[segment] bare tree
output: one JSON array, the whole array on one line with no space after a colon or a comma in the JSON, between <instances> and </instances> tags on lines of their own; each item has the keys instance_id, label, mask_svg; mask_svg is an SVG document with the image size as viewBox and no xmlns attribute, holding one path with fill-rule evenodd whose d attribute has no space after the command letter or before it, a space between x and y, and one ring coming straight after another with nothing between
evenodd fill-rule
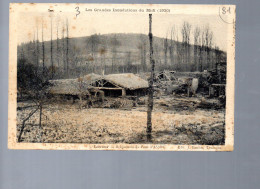
<instances>
[{"instance_id":1,"label":"bare tree","mask_svg":"<svg viewBox=\"0 0 260 189\"><path fill-rule=\"evenodd\" d=\"M210 55L209 55L211 50L213 37L213 33L214 32L210 31L209 25L206 25L208 26L204 27L203 36L203 44L206 62L206 69L210 69L211 67L210 59Z\"/></svg>"},{"instance_id":2,"label":"bare tree","mask_svg":"<svg viewBox=\"0 0 260 189\"><path fill-rule=\"evenodd\" d=\"M43 32L44 28L43 25L44 25L43 21L44 22L42 17L42 71L44 75L45 67L45 51L44 36L44 30Z\"/></svg>"},{"instance_id":3,"label":"bare tree","mask_svg":"<svg viewBox=\"0 0 260 189\"><path fill-rule=\"evenodd\" d=\"M51 59L51 78L55 77L54 76L54 70L53 55L53 40L52 31L52 27L53 23L52 25L53 19L51 15L51 28L50 26L51 30L51 45L50 49Z\"/></svg>"},{"instance_id":4,"label":"bare tree","mask_svg":"<svg viewBox=\"0 0 260 189\"><path fill-rule=\"evenodd\" d=\"M66 19L66 29L67 33L66 42L66 72L68 78L69 76L69 56L68 58L69 50L69 30L68 19Z\"/></svg>"},{"instance_id":5,"label":"bare tree","mask_svg":"<svg viewBox=\"0 0 260 189\"><path fill-rule=\"evenodd\" d=\"M199 71L199 64L198 55L199 51L200 39L200 28L198 27L196 27L193 32L194 32L193 37L194 35L194 63L196 67L196 71Z\"/></svg>"},{"instance_id":6,"label":"bare tree","mask_svg":"<svg viewBox=\"0 0 260 189\"><path fill-rule=\"evenodd\" d=\"M60 65L60 53L59 38L59 22L57 19L56 26L56 57L57 61L56 59L58 66L59 69Z\"/></svg>"},{"instance_id":7,"label":"bare tree","mask_svg":"<svg viewBox=\"0 0 260 189\"><path fill-rule=\"evenodd\" d=\"M92 68L93 70L91 71L96 72L96 65L98 62L97 63L96 53L98 50L98 48L99 38L97 34L94 34L90 36L87 40L87 45L90 45L91 55Z\"/></svg>"},{"instance_id":8,"label":"bare tree","mask_svg":"<svg viewBox=\"0 0 260 189\"><path fill-rule=\"evenodd\" d=\"M140 43L138 47L140 50L140 59L143 73L144 71L145 73L147 69L146 60L146 47L147 49L146 45L147 47L146 40L146 35L145 37L142 33L140 36Z\"/></svg>"},{"instance_id":9,"label":"bare tree","mask_svg":"<svg viewBox=\"0 0 260 189\"><path fill-rule=\"evenodd\" d=\"M80 77L80 78L77 79L77 82L76 87L79 93L79 108L82 109L83 105L83 97L87 95L90 97L91 96L89 92L88 91L88 86L84 81L84 79Z\"/></svg>"},{"instance_id":10,"label":"bare tree","mask_svg":"<svg viewBox=\"0 0 260 189\"><path fill-rule=\"evenodd\" d=\"M94 56L97 50L98 46L99 38L98 40L98 35L96 34L92 35L91 35L89 40L91 48L91 53L94 58Z\"/></svg>"},{"instance_id":11,"label":"bare tree","mask_svg":"<svg viewBox=\"0 0 260 189\"><path fill-rule=\"evenodd\" d=\"M221 60L221 53L218 46L216 44L214 49L215 57L215 69L217 69L217 62L218 64Z\"/></svg>"},{"instance_id":12,"label":"bare tree","mask_svg":"<svg viewBox=\"0 0 260 189\"><path fill-rule=\"evenodd\" d=\"M100 48L99 53L101 57L100 60L101 60L102 74L103 76L106 72L106 56L107 50L105 46L104 46Z\"/></svg>"},{"instance_id":13,"label":"bare tree","mask_svg":"<svg viewBox=\"0 0 260 189\"><path fill-rule=\"evenodd\" d=\"M36 41L35 30L34 32L33 45L33 60L35 64L36 62L36 67L38 70L37 57L37 48Z\"/></svg>"},{"instance_id":14,"label":"bare tree","mask_svg":"<svg viewBox=\"0 0 260 189\"><path fill-rule=\"evenodd\" d=\"M190 39L191 25L187 22L185 21L182 26L182 30L181 31L182 35L182 39L184 50L185 53L183 59L184 57L184 62L186 70L187 72L188 70L188 66L190 59Z\"/></svg>"},{"instance_id":15,"label":"bare tree","mask_svg":"<svg viewBox=\"0 0 260 189\"><path fill-rule=\"evenodd\" d=\"M66 71L66 67L65 52L65 25L63 21L62 34L62 56L63 64L64 74Z\"/></svg>"},{"instance_id":16,"label":"bare tree","mask_svg":"<svg viewBox=\"0 0 260 189\"><path fill-rule=\"evenodd\" d=\"M209 40L209 28L210 27L206 26L204 31L205 43L205 51L206 55L205 53L206 59L206 64L208 70L210 66L210 65L208 61L208 56L209 46L208 48Z\"/></svg>"},{"instance_id":17,"label":"bare tree","mask_svg":"<svg viewBox=\"0 0 260 189\"><path fill-rule=\"evenodd\" d=\"M208 42L208 47L207 45L208 49L208 52L207 50L208 56L207 55L208 58L209 66L212 70L214 67L214 65L212 64L214 64L212 60L212 56L211 53L212 55L213 40L213 32L211 31L210 30Z\"/></svg>"},{"instance_id":18,"label":"bare tree","mask_svg":"<svg viewBox=\"0 0 260 189\"><path fill-rule=\"evenodd\" d=\"M112 38L111 44L112 46L112 74L115 70L119 71L117 70L118 68L115 69L115 67L117 63L116 64L117 56L117 49L120 43L119 42L117 39L117 37L115 34Z\"/></svg>"},{"instance_id":19,"label":"bare tree","mask_svg":"<svg viewBox=\"0 0 260 189\"><path fill-rule=\"evenodd\" d=\"M69 70L70 68L69 73L69 77L79 76L77 75L80 74L81 76L81 70L82 72L81 67L79 72L78 73L78 69L73 69L78 67L77 66L81 63L82 59L82 55L79 53L81 53L79 49L76 45L71 43L70 46L69 55L70 65Z\"/></svg>"},{"instance_id":20,"label":"bare tree","mask_svg":"<svg viewBox=\"0 0 260 189\"><path fill-rule=\"evenodd\" d=\"M163 47L164 45L164 61L165 67L168 63L167 62L168 56L167 58L168 48L168 41L167 37L168 38L166 33L166 36L163 42L164 42Z\"/></svg>"},{"instance_id":21,"label":"bare tree","mask_svg":"<svg viewBox=\"0 0 260 189\"><path fill-rule=\"evenodd\" d=\"M182 56L183 52L181 42L180 44L179 38L178 31L176 31L176 48L177 62L177 71L180 71L181 70Z\"/></svg>"},{"instance_id":22,"label":"bare tree","mask_svg":"<svg viewBox=\"0 0 260 189\"><path fill-rule=\"evenodd\" d=\"M200 50L200 56L199 54L200 61L199 59L201 66L200 71L202 71L207 67L207 63L205 66L205 63L202 63L206 61L205 58L206 50L206 46L207 42L206 39L206 35L205 28L204 28L201 33L201 38L200 36L201 41Z\"/></svg>"},{"instance_id":23,"label":"bare tree","mask_svg":"<svg viewBox=\"0 0 260 189\"><path fill-rule=\"evenodd\" d=\"M151 70L151 74L149 80L148 97L148 101L147 118L147 131L146 129L147 135L147 141L151 141L152 135L151 136L152 130L152 120L153 102L153 96L154 90L153 86L154 78L154 72L155 62L153 56L153 43L152 26L152 14L149 14L149 34L150 52L150 58Z\"/></svg>"},{"instance_id":24,"label":"bare tree","mask_svg":"<svg viewBox=\"0 0 260 189\"><path fill-rule=\"evenodd\" d=\"M35 105L29 106L34 108L24 120L23 120L21 129L18 138L18 142L22 142L22 136L24 129L26 125L26 121L30 119L31 115L32 117L39 109L39 129L41 133L42 127L42 118L43 112L42 114L43 107L48 101L48 99L46 95L46 92L50 84L48 81L50 79L48 71L44 71L43 74L41 74L37 72L37 68L34 64L30 64L27 59L23 58L18 60L17 73L17 85L20 90L20 92L24 93L26 97L30 99L34 104Z\"/></svg>"},{"instance_id":25,"label":"bare tree","mask_svg":"<svg viewBox=\"0 0 260 189\"><path fill-rule=\"evenodd\" d=\"M126 64L127 64L126 68L127 72L130 72L128 73L132 72L132 64L131 57L131 53L129 50L126 54Z\"/></svg>"},{"instance_id":26,"label":"bare tree","mask_svg":"<svg viewBox=\"0 0 260 189\"><path fill-rule=\"evenodd\" d=\"M158 66L157 68L162 69L162 68L167 69L168 69L168 65L166 65L163 63L162 62L161 58L162 58L160 55L161 49L157 43L153 43L153 54L154 60L157 64L155 65ZM161 67L162 63L163 64L165 65L163 66L165 67ZM155 68L156 70L156 66Z\"/></svg>"},{"instance_id":27,"label":"bare tree","mask_svg":"<svg viewBox=\"0 0 260 189\"><path fill-rule=\"evenodd\" d=\"M36 58L35 56L36 61L37 71L38 73L39 65L39 43L38 28L38 23L37 21L36 34L35 49L35 54Z\"/></svg>"},{"instance_id":28,"label":"bare tree","mask_svg":"<svg viewBox=\"0 0 260 189\"><path fill-rule=\"evenodd\" d=\"M174 39L175 41L176 31L175 27L174 25L171 29L171 32L170 37L171 35L170 40L170 44L169 48L170 58L171 63L173 66L175 62L174 59L174 47L175 43Z\"/></svg>"}]
</instances>

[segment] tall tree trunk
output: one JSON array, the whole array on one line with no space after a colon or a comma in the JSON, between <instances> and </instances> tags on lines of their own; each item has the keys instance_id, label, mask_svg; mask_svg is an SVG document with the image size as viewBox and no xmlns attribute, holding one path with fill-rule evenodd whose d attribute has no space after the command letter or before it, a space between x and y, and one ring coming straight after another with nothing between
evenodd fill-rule
<instances>
[{"instance_id":1,"label":"tall tree trunk","mask_svg":"<svg viewBox=\"0 0 260 189\"><path fill-rule=\"evenodd\" d=\"M171 41L171 44L169 48L170 60L170 65L173 66L174 66L174 56L173 55L174 51L173 44Z\"/></svg>"},{"instance_id":2,"label":"tall tree trunk","mask_svg":"<svg viewBox=\"0 0 260 189\"><path fill-rule=\"evenodd\" d=\"M188 70L186 70L190 72L191 70L190 56L190 44L187 44L187 64Z\"/></svg>"},{"instance_id":3,"label":"tall tree trunk","mask_svg":"<svg viewBox=\"0 0 260 189\"><path fill-rule=\"evenodd\" d=\"M140 44L140 54L141 60L140 59L141 63L140 61L141 68L143 72L146 72L147 69L146 64L146 39L143 35L142 33L140 36L141 43Z\"/></svg>"},{"instance_id":4,"label":"tall tree trunk","mask_svg":"<svg viewBox=\"0 0 260 189\"><path fill-rule=\"evenodd\" d=\"M172 67L173 70L174 68L174 62L175 64L174 59L174 40L173 42L174 34L174 28L172 28L171 31L170 48L169 46L170 61L170 63Z\"/></svg>"},{"instance_id":5,"label":"tall tree trunk","mask_svg":"<svg viewBox=\"0 0 260 189\"><path fill-rule=\"evenodd\" d=\"M67 18L66 25L67 32L66 45L66 63L67 69L66 67L67 77L69 76L69 63L68 59L69 47L69 33L68 24L68 20Z\"/></svg>"},{"instance_id":6,"label":"tall tree trunk","mask_svg":"<svg viewBox=\"0 0 260 189\"><path fill-rule=\"evenodd\" d=\"M43 20L42 23L42 71L44 75L45 69L45 48L44 39L43 24Z\"/></svg>"},{"instance_id":7,"label":"tall tree trunk","mask_svg":"<svg viewBox=\"0 0 260 189\"><path fill-rule=\"evenodd\" d=\"M143 52L143 71L146 72L147 71L146 60L146 42L144 43Z\"/></svg>"},{"instance_id":8,"label":"tall tree trunk","mask_svg":"<svg viewBox=\"0 0 260 189\"><path fill-rule=\"evenodd\" d=\"M181 63L181 59L180 55L181 51L180 46L178 34L176 36L176 55L177 59L176 70L179 71L180 71Z\"/></svg>"},{"instance_id":9,"label":"tall tree trunk","mask_svg":"<svg viewBox=\"0 0 260 189\"><path fill-rule=\"evenodd\" d=\"M168 45L168 43L167 36L164 40L164 64L166 69L167 63L168 65L167 59ZM170 51L171 53L171 48Z\"/></svg>"},{"instance_id":10,"label":"tall tree trunk","mask_svg":"<svg viewBox=\"0 0 260 189\"><path fill-rule=\"evenodd\" d=\"M199 27L195 27L193 34L195 35L193 35L194 39L194 47L193 45L194 51L193 55L194 61L194 67L195 71L199 71L199 62L198 58L199 50L199 44L201 39L200 37L201 31Z\"/></svg>"},{"instance_id":11,"label":"tall tree trunk","mask_svg":"<svg viewBox=\"0 0 260 189\"><path fill-rule=\"evenodd\" d=\"M194 43L193 50L193 54L194 64L195 68L196 66L195 71L198 71L197 56L197 47Z\"/></svg>"},{"instance_id":12,"label":"tall tree trunk","mask_svg":"<svg viewBox=\"0 0 260 189\"><path fill-rule=\"evenodd\" d=\"M51 18L51 48L50 46L51 50L50 48L51 58L51 75L52 73L51 77L52 79L54 75L54 71L53 56L53 47L52 32L52 16Z\"/></svg>"},{"instance_id":13,"label":"tall tree trunk","mask_svg":"<svg viewBox=\"0 0 260 189\"><path fill-rule=\"evenodd\" d=\"M201 73L203 70L203 62L202 64L203 58L203 53L202 55L203 51L203 46L199 46L199 69Z\"/></svg>"},{"instance_id":14,"label":"tall tree trunk","mask_svg":"<svg viewBox=\"0 0 260 189\"><path fill-rule=\"evenodd\" d=\"M62 55L63 67L64 75L66 72L66 67L65 52L65 29L64 22L63 22L62 37Z\"/></svg>"},{"instance_id":15,"label":"tall tree trunk","mask_svg":"<svg viewBox=\"0 0 260 189\"><path fill-rule=\"evenodd\" d=\"M56 57L57 55L56 59L57 58L58 67L59 69L60 64L59 60L60 62L59 58L60 54L59 39L59 35L58 31L59 33L58 28L58 21L57 23L57 32L56 30L57 34L56 47Z\"/></svg>"},{"instance_id":16,"label":"tall tree trunk","mask_svg":"<svg viewBox=\"0 0 260 189\"><path fill-rule=\"evenodd\" d=\"M150 57L151 71L151 75L149 80L148 97L148 101L147 118L147 131L146 129L147 135L147 140L148 142L151 141L152 135L151 137L152 127L152 119L153 101L153 96L154 88L153 90L154 72L155 62L153 56L153 43L152 26L152 14L149 14L149 33L150 51Z\"/></svg>"},{"instance_id":17,"label":"tall tree trunk","mask_svg":"<svg viewBox=\"0 0 260 189\"><path fill-rule=\"evenodd\" d=\"M36 69L37 67L37 51L36 40L36 36L34 35L36 35L34 31L33 47L33 57L34 65L36 62Z\"/></svg>"},{"instance_id":18,"label":"tall tree trunk","mask_svg":"<svg viewBox=\"0 0 260 189\"><path fill-rule=\"evenodd\" d=\"M38 73L39 65L39 44L38 31L38 26L37 24L37 28L36 41L36 59L37 67L37 71Z\"/></svg>"},{"instance_id":19,"label":"tall tree trunk","mask_svg":"<svg viewBox=\"0 0 260 189\"><path fill-rule=\"evenodd\" d=\"M112 64L111 69L111 73L114 73L114 58L112 56Z\"/></svg>"}]
</instances>

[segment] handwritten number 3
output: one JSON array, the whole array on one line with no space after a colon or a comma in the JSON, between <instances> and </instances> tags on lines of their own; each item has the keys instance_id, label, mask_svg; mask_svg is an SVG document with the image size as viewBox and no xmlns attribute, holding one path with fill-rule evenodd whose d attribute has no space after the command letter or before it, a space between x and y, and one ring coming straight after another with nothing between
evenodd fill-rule
<instances>
[{"instance_id":1,"label":"handwritten number 3","mask_svg":"<svg viewBox=\"0 0 260 189\"><path fill-rule=\"evenodd\" d=\"M77 12L76 17L80 14L79 7L77 7L75 8Z\"/></svg>"}]
</instances>

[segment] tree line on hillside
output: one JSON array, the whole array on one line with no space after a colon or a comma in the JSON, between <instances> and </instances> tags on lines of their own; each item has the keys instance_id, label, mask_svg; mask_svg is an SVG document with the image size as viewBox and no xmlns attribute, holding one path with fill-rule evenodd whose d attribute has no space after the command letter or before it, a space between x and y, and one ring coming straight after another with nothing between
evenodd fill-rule
<instances>
[{"instance_id":1,"label":"tree line on hillside","mask_svg":"<svg viewBox=\"0 0 260 189\"><path fill-rule=\"evenodd\" d=\"M51 79L70 78L75 78L90 73L106 74L115 73L125 73L129 72L136 73L149 71L150 67L149 58L148 35L142 34L112 34L104 35L96 34L78 39L69 37L69 24L67 19L61 23L58 19L55 24L52 16L50 19L50 41L45 40L47 34L43 22L35 29L34 39L27 43L23 43L18 46L18 64L20 59L32 64L37 68L38 72L43 74L47 69L51 74ZM166 32L165 38L154 37L154 47L155 69L157 71L166 70L164 69L190 72L214 69L217 62L226 61L226 53L220 50L214 42L214 38L213 33L208 25L202 27L194 26L187 22L183 22L181 27L172 26L170 30Z\"/></svg>"}]
</instances>

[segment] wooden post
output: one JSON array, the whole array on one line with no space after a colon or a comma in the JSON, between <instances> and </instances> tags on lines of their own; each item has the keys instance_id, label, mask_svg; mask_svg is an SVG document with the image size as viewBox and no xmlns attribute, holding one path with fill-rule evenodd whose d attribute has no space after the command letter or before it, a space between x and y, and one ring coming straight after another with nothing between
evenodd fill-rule
<instances>
[{"instance_id":1,"label":"wooden post","mask_svg":"<svg viewBox=\"0 0 260 189\"><path fill-rule=\"evenodd\" d=\"M53 66L54 68L53 59L53 47L52 32L52 20L53 22L52 18L53 19L51 15L51 48L50 46L51 50L50 48L51 58L51 77L53 80L54 74L54 69Z\"/></svg>"},{"instance_id":2,"label":"wooden post","mask_svg":"<svg viewBox=\"0 0 260 189\"><path fill-rule=\"evenodd\" d=\"M123 87L122 92L122 97L125 97L126 95L126 91Z\"/></svg>"},{"instance_id":3,"label":"wooden post","mask_svg":"<svg viewBox=\"0 0 260 189\"><path fill-rule=\"evenodd\" d=\"M69 51L69 29L68 24L68 20L67 18L66 23L67 34L66 41L66 70L67 78L69 78L69 57L68 59Z\"/></svg>"},{"instance_id":4,"label":"wooden post","mask_svg":"<svg viewBox=\"0 0 260 189\"><path fill-rule=\"evenodd\" d=\"M42 105L40 105L39 119L39 126L40 130L42 126L41 122L42 124Z\"/></svg>"},{"instance_id":5,"label":"wooden post","mask_svg":"<svg viewBox=\"0 0 260 189\"><path fill-rule=\"evenodd\" d=\"M151 135L152 129L152 119L153 101L153 96L154 88L153 90L154 72L155 62L153 58L153 43L152 26L152 14L149 14L149 33L150 51L150 59L151 69L151 73L149 81L148 96L148 101L147 118L147 131L146 129L147 135L147 141L150 142L152 137Z\"/></svg>"}]
</instances>

